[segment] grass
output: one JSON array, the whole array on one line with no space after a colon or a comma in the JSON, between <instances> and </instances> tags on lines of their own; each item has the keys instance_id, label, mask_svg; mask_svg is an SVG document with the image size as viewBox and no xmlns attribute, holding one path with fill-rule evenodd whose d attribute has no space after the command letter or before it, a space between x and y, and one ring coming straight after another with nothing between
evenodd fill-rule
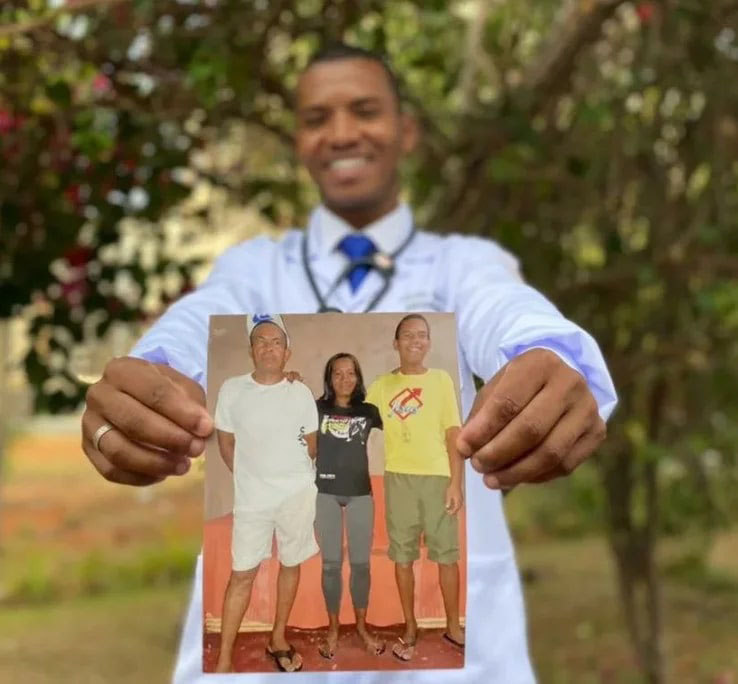
<instances>
[{"instance_id":1,"label":"grass","mask_svg":"<svg viewBox=\"0 0 738 684\"><path fill-rule=\"evenodd\" d=\"M96 597L83 597L50 605L6 608L0 611L0 681L28 684L96 683L109 684L142 682L154 684L169 681L184 610L189 592L189 583L181 582L167 586L122 593L118 592Z\"/></svg>"},{"instance_id":2,"label":"grass","mask_svg":"<svg viewBox=\"0 0 738 684\"><path fill-rule=\"evenodd\" d=\"M124 552L106 552L102 549L87 551L79 558L50 558L42 551L26 558L22 567L16 567L5 591L4 604L10 606L48 603L52 601L124 591L132 591L168 585L188 580L192 576L193 561L199 550L199 544L190 540L173 540L149 548L145 546Z\"/></svg>"},{"instance_id":3,"label":"grass","mask_svg":"<svg viewBox=\"0 0 738 684\"><path fill-rule=\"evenodd\" d=\"M518 540L517 547L519 564L526 579L525 592L532 655L541 684L638 684L644 681L639 675L625 627L608 546L602 535L571 539L549 539L535 533ZM662 573L664 620L664 650L668 665L668 681L678 684L735 684L738 680L738 653L736 637L738 616L738 530L717 536L708 564L703 567L688 562ZM533 507L534 487L516 494L514 515L519 517L527 505ZM679 544L678 539L669 542L671 553Z\"/></svg>"},{"instance_id":4,"label":"grass","mask_svg":"<svg viewBox=\"0 0 738 684\"><path fill-rule=\"evenodd\" d=\"M169 680L196 555L201 543L202 509L202 478L195 473L146 490L109 485L94 472L81 452L77 435L31 435L15 440L10 449L3 483L0 533L0 682L47 683L165 682Z\"/></svg>"}]
</instances>

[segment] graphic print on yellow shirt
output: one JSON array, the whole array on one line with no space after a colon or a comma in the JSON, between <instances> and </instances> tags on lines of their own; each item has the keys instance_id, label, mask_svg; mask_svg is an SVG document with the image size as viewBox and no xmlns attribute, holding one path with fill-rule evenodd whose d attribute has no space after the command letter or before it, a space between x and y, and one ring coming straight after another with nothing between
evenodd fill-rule
<instances>
[{"instance_id":1,"label":"graphic print on yellow shirt","mask_svg":"<svg viewBox=\"0 0 738 684\"><path fill-rule=\"evenodd\" d=\"M421 397L423 387L406 387L392 398L389 403L390 407L397 417L404 421L409 417L417 413L423 405Z\"/></svg>"},{"instance_id":2,"label":"graphic print on yellow shirt","mask_svg":"<svg viewBox=\"0 0 738 684\"><path fill-rule=\"evenodd\" d=\"M400 372L384 374L375 380L369 388L366 401L377 406L384 423L385 441L385 469L390 472L425 475L450 475L449 461L445 440L446 429L460 426L459 412L453 382L446 371L439 369L428 369L424 374L406 375Z\"/></svg>"}]
</instances>

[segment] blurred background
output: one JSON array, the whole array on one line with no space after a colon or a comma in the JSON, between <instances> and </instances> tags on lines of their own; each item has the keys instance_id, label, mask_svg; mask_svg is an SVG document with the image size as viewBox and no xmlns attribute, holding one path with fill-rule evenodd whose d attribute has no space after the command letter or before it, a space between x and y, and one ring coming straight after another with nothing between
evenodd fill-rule
<instances>
[{"instance_id":1,"label":"blurred background","mask_svg":"<svg viewBox=\"0 0 738 684\"><path fill-rule=\"evenodd\" d=\"M292 155L291 93L300 69L317 45L338 38L387 53L424 128L423 145L404 170L407 193L422 226L492 236L520 257L526 278L600 341L622 399L607 442L592 461L561 482L515 490L505 499L525 584L533 656L541 682L703 682L729 684L738 681L738 341L738 4L733 0L434 0L381 2L373 0L3 0L0 11L0 682L156 682L168 679L202 528L202 471L140 492L107 484L88 466L79 446L79 409L85 389L112 355L124 354L142 329L174 298L203 279L215 255L235 241L302 223L316 195Z\"/></svg>"}]
</instances>

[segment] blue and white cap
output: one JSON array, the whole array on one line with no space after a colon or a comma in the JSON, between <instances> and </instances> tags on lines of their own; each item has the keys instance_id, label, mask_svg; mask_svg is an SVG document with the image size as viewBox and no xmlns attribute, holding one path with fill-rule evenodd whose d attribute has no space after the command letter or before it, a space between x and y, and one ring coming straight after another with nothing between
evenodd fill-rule
<instances>
[{"instance_id":1,"label":"blue and white cap","mask_svg":"<svg viewBox=\"0 0 738 684\"><path fill-rule=\"evenodd\" d=\"M266 323L271 323L279 327L285 334L288 348L290 344L289 336L281 316L277 314L260 313L262 314L250 314L247 318L247 333L250 339L254 329L261 324Z\"/></svg>"}]
</instances>

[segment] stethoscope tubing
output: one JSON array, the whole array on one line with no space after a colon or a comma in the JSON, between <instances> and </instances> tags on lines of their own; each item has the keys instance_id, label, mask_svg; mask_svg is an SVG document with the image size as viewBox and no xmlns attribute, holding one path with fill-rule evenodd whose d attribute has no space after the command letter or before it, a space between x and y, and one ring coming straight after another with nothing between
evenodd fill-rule
<instances>
[{"instance_id":1,"label":"stethoscope tubing","mask_svg":"<svg viewBox=\"0 0 738 684\"><path fill-rule=\"evenodd\" d=\"M302 256L303 266L310 286L319 304L318 312L340 312L338 308L328 306L326 301L355 267L363 265L372 267L382 275L384 282L382 289L378 292L369 304L364 313L373 311L389 289L395 270L394 264L398 256L406 249L417 233L415 226L413 226L410 233L403 243L390 256L381 253L349 263L339 275L324 295L320 293L313 273L309 263L308 246L308 233L306 229L302 242ZM387 265L381 265L381 260L388 261Z\"/></svg>"}]
</instances>

